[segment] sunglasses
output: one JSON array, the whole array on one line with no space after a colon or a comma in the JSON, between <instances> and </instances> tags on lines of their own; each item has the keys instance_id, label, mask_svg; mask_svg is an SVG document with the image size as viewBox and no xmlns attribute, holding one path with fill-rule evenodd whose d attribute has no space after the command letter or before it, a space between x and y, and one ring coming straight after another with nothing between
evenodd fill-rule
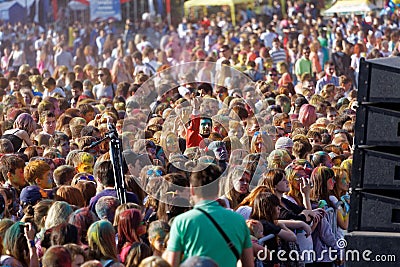
<instances>
[{"instance_id":1,"label":"sunglasses","mask_svg":"<svg viewBox=\"0 0 400 267\"><path fill-rule=\"evenodd\" d=\"M273 73L269 73L269 76L277 76L277 74Z\"/></svg>"},{"instance_id":2,"label":"sunglasses","mask_svg":"<svg viewBox=\"0 0 400 267\"><path fill-rule=\"evenodd\" d=\"M147 175L150 176L162 176L162 171L158 169L158 170L149 169L147 172Z\"/></svg>"},{"instance_id":3,"label":"sunglasses","mask_svg":"<svg viewBox=\"0 0 400 267\"><path fill-rule=\"evenodd\" d=\"M98 77L103 77L105 75L101 73L102 74L97 74Z\"/></svg>"},{"instance_id":4,"label":"sunglasses","mask_svg":"<svg viewBox=\"0 0 400 267\"><path fill-rule=\"evenodd\" d=\"M336 129L336 131L335 129L333 133L336 134L334 135L341 133L348 133L348 131L344 129Z\"/></svg>"},{"instance_id":5,"label":"sunglasses","mask_svg":"<svg viewBox=\"0 0 400 267\"><path fill-rule=\"evenodd\" d=\"M267 135L267 132L263 131L262 132L260 131L256 131L254 134L255 137L261 134L266 135Z\"/></svg>"},{"instance_id":6,"label":"sunglasses","mask_svg":"<svg viewBox=\"0 0 400 267\"><path fill-rule=\"evenodd\" d=\"M78 181L90 181L94 182L95 180L94 176L90 175L85 175L87 176L82 175L84 176L80 176L77 180Z\"/></svg>"}]
</instances>

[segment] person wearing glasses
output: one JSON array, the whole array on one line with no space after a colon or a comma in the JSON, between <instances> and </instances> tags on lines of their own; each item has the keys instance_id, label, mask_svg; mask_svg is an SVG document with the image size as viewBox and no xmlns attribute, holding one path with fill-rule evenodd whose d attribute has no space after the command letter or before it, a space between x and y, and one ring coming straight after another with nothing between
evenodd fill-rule
<instances>
[{"instance_id":1,"label":"person wearing glasses","mask_svg":"<svg viewBox=\"0 0 400 267\"><path fill-rule=\"evenodd\" d=\"M96 100L101 100L99 99L106 98L111 99L114 97L115 93L116 87L112 82L112 77L109 69L105 68L99 68L97 74L98 79L100 83L94 86L93 89L93 93L95 97Z\"/></svg>"},{"instance_id":2,"label":"person wearing glasses","mask_svg":"<svg viewBox=\"0 0 400 267\"><path fill-rule=\"evenodd\" d=\"M332 84L336 86L339 86L339 79L335 74L335 65L333 61L327 61L324 65L325 76L318 80L316 85L315 94L320 94L323 88L326 84Z\"/></svg>"},{"instance_id":3,"label":"person wearing glasses","mask_svg":"<svg viewBox=\"0 0 400 267\"><path fill-rule=\"evenodd\" d=\"M276 88L277 90L279 78L278 75L278 71L274 68L273 68L269 70L266 77L266 81L273 84L275 90Z\"/></svg>"}]
</instances>

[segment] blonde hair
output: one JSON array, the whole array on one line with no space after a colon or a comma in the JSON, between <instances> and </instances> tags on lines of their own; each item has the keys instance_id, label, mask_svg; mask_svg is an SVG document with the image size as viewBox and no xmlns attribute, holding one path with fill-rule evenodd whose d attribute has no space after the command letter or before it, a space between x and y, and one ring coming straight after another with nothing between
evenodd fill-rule
<instances>
[{"instance_id":1,"label":"blonde hair","mask_svg":"<svg viewBox=\"0 0 400 267\"><path fill-rule=\"evenodd\" d=\"M72 215L73 210L69 204L67 202L63 201L57 201L53 203L53 204L50 208L47 214L45 222L45 229L49 229L62 223L63 223L67 222L70 215L71 213Z\"/></svg>"},{"instance_id":2,"label":"blonde hair","mask_svg":"<svg viewBox=\"0 0 400 267\"><path fill-rule=\"evenodd\" d=\"M263 145L266 149L265 153L269 153L274 150L274 144L272 138L265 132L260 131L258 135L253 135L251 142L250 151L250 153L257 153L256 150L256 141L259 135L261 137L263 141Z\"/></svg>"}]
</instances>

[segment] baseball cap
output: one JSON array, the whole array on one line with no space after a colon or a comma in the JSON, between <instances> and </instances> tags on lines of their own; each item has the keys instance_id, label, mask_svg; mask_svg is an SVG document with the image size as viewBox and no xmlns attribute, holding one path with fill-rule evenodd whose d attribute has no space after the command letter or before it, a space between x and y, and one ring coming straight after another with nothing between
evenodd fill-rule
<instances>
[{"instance_id":1,"label":"baseball cap","mask_svg":"<svg viewBox=\"0 0 400 267\"><path fill-rule=\"evenodd\" d=\"M28 186L22 189L20 196L20 202L24 205L33 205L37 203L38 201L42 199L42 195L38 186L34 185L32 186Z\"/></svg>"}]
</instances>

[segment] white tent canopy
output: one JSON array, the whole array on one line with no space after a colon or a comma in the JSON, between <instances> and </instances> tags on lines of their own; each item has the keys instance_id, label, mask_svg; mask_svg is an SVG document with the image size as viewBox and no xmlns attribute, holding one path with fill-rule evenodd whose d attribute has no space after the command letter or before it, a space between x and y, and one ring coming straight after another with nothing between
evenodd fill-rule
<instances>
[{"instance_id":1,"label":"white tent canopy","mask_svg":"<svg viewBox=\"0 0 400 267\"><path fill-rule=\"evenodd\" d=\"M326 16L331 16L335 13L343 15L348 14L364 14L367 12L378 9L378 7L371 3L367 0L338 0L332 7L322 13Z\"/></svg>"}]
</instances>

